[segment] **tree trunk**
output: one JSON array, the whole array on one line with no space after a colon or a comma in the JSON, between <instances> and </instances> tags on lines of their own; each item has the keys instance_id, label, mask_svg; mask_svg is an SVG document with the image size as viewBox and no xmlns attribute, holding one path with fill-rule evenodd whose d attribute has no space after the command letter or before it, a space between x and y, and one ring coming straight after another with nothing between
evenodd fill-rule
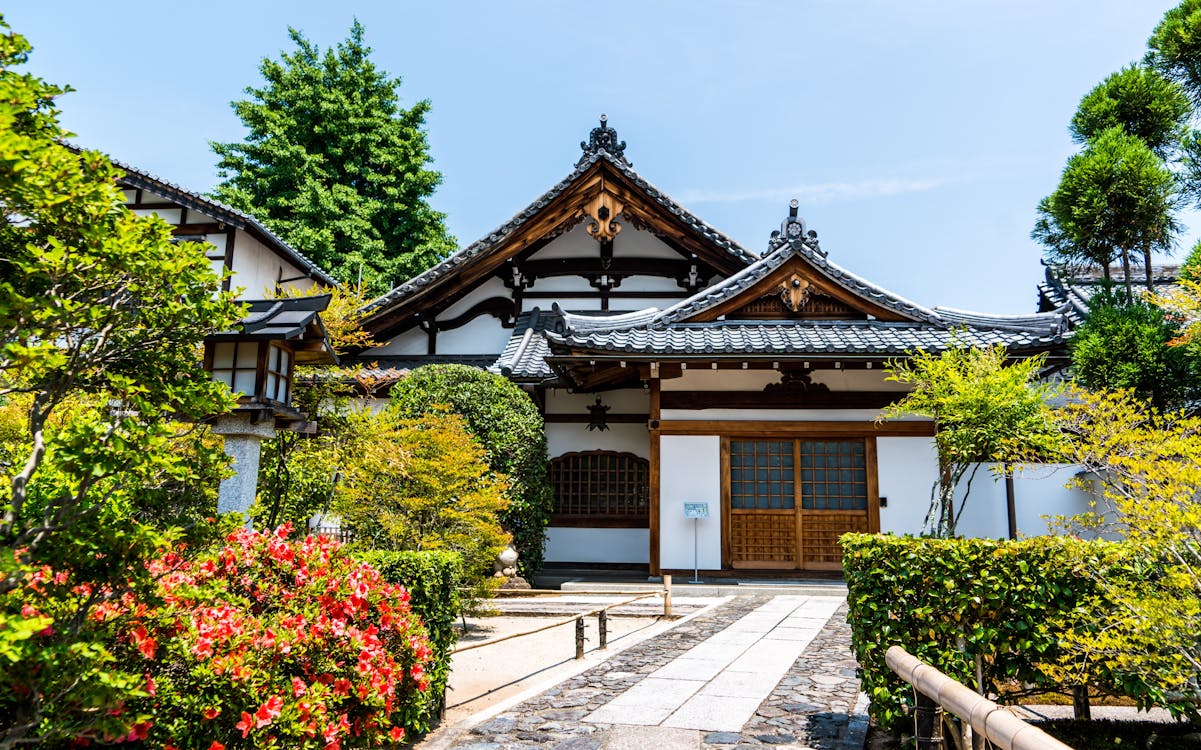
<instances>
[{"instance_id":1,"label":"tree trunk","mask_svg":"<svg viewBox=\"0 0 1201 750\"><path fill-rule=\"evenodd\" d=\"M1152 253L1149 245L1145 245L1143 251L1145 270L1145 281L1148 291L1154 291L1154 286L1152 268Z\"/></svg>"},{"instance_id":2,"label":"tree trunk","mask_svg":"<svg viewBox=\"0 0 1201 750\"><path fill-rule=\"evenodd\" d=\"M1015 497L1013 470L1011 465L1005 463L1004 468L1008 522L1009 539L1013 540L1017 539L1018 531L1016 518Z\"/></svg>"},{"instance_id":3,"label":"tree trunk","mask_svg":"<svg viewBox=\"0 0 1201 750\"><path fill-rule=\"evenodd\" d=\"M1133 284L1131 274L1130 252L1124 248L1121 252L1122 256L1124 283L1126 294L1126 300L1128 304L1132 302L1133 298Z\"/></svg>"}]
</instances>

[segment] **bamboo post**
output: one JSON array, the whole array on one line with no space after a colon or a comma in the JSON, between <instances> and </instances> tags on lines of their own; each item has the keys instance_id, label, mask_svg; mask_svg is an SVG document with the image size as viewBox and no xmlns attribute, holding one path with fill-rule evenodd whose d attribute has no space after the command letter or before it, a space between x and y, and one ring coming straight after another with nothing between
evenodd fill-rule
<instances>
[{"instance_id":1,"label":"bamboo post","mask_svg":"<svg viewBox=\"0 0 1201 750\"><path fill-rule=\"evenodd\" d=\"M598 613L599 649L602 650L607 649L607 609L603 609Z\"/></svg>"},{"instance_id":2,"label":"bamboo post","mask_svg":"<svg viewBox=\"0 0 1201 750\"><path fill-rule=\"evenodd\" d=\"M915 738L918 750L941 750L943 745L942 726L942 707L938 702L915 688Z\"/></svg>"},{"instance_id":3,"label":"bamboo post","mask_svg":"<svg viewBox=\"0 0 1201 750\"><path fill-rule=\"evenodd\" d=\"M672 576L666 574L662 576L664 589L664 616L669 618L672 614Z\"/></svg>"},{"instance_id":4,"label":"bamboo post","mask_svg":"<svg viewBox=\"0 0 1201 750\"><path fill-rule=\"evenodd\" d=\"M575 619L575 643L576 649L575 658L578 660L584 658L585 646L585 626L584 619L582 616Z\"/></svg>"}]
</instances>

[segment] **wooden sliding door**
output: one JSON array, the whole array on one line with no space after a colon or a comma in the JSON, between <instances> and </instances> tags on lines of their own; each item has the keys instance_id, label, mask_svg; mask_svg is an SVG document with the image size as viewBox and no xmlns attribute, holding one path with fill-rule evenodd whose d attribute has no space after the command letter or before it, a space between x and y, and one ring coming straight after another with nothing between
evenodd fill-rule
<instances>
[{"instance_id":1,"label":"wooden sliding door","mask_svg":"<svg viewBox=\"0 0 1201 750\"><path fill-rule=\"evenodd\" d=\"M878 498L874 437L770 439L731 437L722 440L723 502L723 557L725 565L737 569L783 569L838 570L841 566L841 550L837 538L849 531L878 531Z\"/></svg>"}]
</instances>

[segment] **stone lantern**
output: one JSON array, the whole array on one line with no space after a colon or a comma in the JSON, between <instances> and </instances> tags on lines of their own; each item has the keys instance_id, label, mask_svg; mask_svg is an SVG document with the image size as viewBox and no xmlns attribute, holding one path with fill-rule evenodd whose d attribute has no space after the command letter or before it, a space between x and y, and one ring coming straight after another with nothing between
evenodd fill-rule
<instances>
[{"instance_id":1,"label":"stone lantern","mask_svg":"<svg viewBox=\"0 0 1201 750\"><path fill-rule=\"evenodd\" d=\"M333 364L337 361L319 314L329 305L330 295L308 297L249 301L247 314L233 329L209 336L205 339L204 366L213 379L224 384L237 395L237 407L230 412L215 418L213 433L225 436L225 451L232 458L234 474L220 483L218 512L248 512L256 496L261 440L274 437L278 429L295 429L305 424L305 416L291 404L296 365Z\"/></svg>"}]
</instances>

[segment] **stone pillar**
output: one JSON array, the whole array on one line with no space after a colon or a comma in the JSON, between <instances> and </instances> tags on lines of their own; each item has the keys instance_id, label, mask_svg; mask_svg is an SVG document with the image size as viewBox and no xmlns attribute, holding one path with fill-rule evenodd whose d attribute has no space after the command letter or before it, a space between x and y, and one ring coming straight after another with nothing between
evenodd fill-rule
<instances>
[{"instance_id":1,"label":"stone pillar","mask_svg":"<svg viewBox=\"0 0 1201 750\"><path fill-rule=\"evenodd\" d=\"M256 497L260 457L261 440L275 437L276 431L273 419L258 423L252 423L250 414L236 414L219 417L211 432L225 437L225 451L232 459L232 476L222 480L219 490L217 513L241 512L249 520L248 513Z\"/></svg>"}]
</instances>

